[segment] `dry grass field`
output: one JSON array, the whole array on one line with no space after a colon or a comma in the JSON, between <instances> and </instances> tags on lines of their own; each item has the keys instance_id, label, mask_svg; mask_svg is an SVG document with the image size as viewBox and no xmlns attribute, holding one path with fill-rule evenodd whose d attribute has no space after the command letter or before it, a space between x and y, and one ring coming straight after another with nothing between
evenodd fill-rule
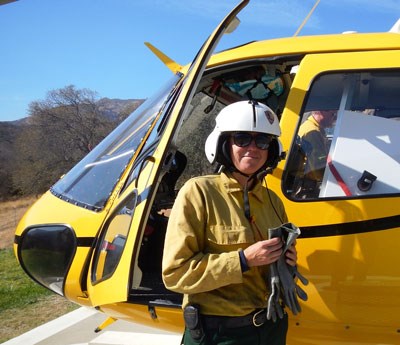
<instances>
[{"instance_id":1,"label":"dry grass field","mask_svg":"<svg viewBox=\"0 0 400 345\"><path fill-rule=\"evenodd\" d=\"M39 287L44 292L37 298L33 298L33 302L25 303L21 306L8 308L0 305L0 343L24 333L38 326L77 308L77 306L58 295L48 292L45 288ZM13 272L16 271L28 287L31 286L37 290L37 284L33 283L18 265L17 260L12 258L12 246L14 238L14 232L19 220L27 209L35 200L35 198L26 198L14 201L0 202L0 252L9 259L0 261L0 276L2 279L0 293L8 293L12 294L12 286L13 282L7 279L7 271ZM18 300L19 295L13 297Z\"/></svg>"},{"instance_id":2,"label":"dry grass field","mask_svg":"<svg viewBox=\"0 0 400 345\"><path fill-rule=\"evenodd\" d=\"M18 222L30 205L36 200L33 196L29 198L24 198L12 201L0 202L0 249L8 248L12 247L12 245L14 238L14 232Z\"/></svg>"}]
</instances>

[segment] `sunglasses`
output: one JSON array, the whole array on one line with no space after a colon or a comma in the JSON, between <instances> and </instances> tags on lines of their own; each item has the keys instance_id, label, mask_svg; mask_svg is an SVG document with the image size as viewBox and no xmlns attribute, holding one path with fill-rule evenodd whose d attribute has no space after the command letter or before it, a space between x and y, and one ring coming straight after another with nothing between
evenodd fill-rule
<instances>
[{"instance_id":1,"label":"sunglasses","mask_svg":"<svg viewBox=\"0 0 400 345\"><path fill-rule=\"evenodd\" d=\"M250 145L253 140L254 140L256 147L262 150L267 150L273 138L271 135L264 134L262 133L254 135L251 134L247 132L236 132L238 133L233 133L231 136L235 145L239 147L246 147Z\"/></svg>"}]
</instances>

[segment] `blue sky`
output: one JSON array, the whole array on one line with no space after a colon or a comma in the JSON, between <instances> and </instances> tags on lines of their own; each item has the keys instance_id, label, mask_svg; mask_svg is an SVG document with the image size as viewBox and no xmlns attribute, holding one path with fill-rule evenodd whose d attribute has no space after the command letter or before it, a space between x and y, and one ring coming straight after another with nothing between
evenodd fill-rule
<instances>
[{"instance_id":1,"label":"blue sky","mask_svg":"<svg viewBox=\"0 0 400 345\"><path fill-rule=\"evenodd\" d=\"M45 99L48 91L71 85L96 91L100 97L128 99L150 97L172 74L144 45L144 41L149 41L180 64L185 64L191 61L201 45L221 19L237 4L238 0L53 0L20 0L0 7L0 121L10 121L28 116L28 107L31 102ZM352 30L363 32L388 31L400 17L400 0L322 0L299 35L329 34ZM216 49L220 50L252 41L293 35L314 4L315 0L252 0L239 16L242 25L232 34L224 37Z\"/></svg>"}]
</instances>

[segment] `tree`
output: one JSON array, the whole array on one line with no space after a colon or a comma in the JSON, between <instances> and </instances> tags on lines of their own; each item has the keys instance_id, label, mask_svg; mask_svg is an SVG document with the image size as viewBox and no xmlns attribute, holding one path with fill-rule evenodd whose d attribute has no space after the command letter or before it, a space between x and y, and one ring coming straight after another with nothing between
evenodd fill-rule
<instances>
[{"instance_id":1,"label":"tree","mask_svg":"<svg viewBox=\"0 0 400 345\"><path fill-rule=\"evenodd\" d=\"M20 126L15 122L0 122L0 201L5 200L8 198L18 195L19 190L14 188L12 180L13 171L12 168L12 163L14 159L15 155L13 149L14 142L17 135L19 131Z\"/></svg>"},{"instance_id":2,"label":"tree","mask_svg":"<svg viewBox=\"0 0 400 345\"><path fill-rule=\"evenodd\" d=\"M42 193L58 180L60 176L64 174L69 170L104 138L116 125L116 121L103 115L96 104L98 97L96 93L87 89L77 89L72 85L64 88L50 91L45 100L32 102L29 107L29 113L28 124L24 126L21 135L17 138L15 147L16 155L15 166L17 173L14 177L14 183L22 190L23 194Z\"/></svg>"}]
</instances>

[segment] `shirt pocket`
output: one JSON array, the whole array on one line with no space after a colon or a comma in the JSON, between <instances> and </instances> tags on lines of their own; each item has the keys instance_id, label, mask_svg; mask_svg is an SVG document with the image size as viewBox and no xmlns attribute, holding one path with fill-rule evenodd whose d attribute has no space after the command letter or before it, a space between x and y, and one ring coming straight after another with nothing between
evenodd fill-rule
<instances>
[{"instance_id":1,"label":"shirt pocket","mask_svg":"<svg viewBox=\"0 0 400 345\"><path fill-rule=\"evenodd\" d=\"M219 245L226 245L230 246L239 245L246 244L250 244L255 242L254 235L251 229L241 226L214 225L208 229L208 241L214 244Z\"/></svg>"}]
</instances>

